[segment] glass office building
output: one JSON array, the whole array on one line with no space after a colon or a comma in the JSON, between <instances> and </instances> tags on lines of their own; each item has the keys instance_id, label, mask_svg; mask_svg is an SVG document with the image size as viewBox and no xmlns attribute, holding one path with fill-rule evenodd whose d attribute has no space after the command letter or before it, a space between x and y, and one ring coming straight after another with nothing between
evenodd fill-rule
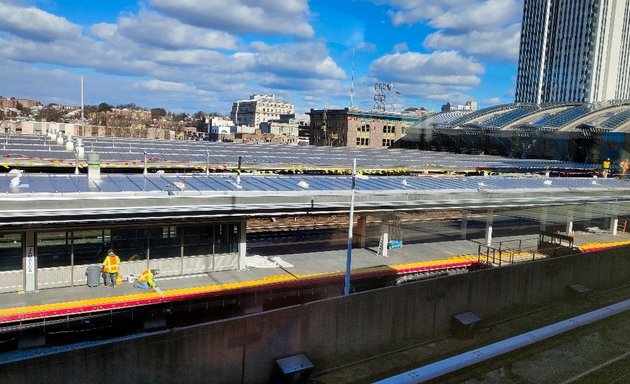
<instances>
[{"instance_id":1,"label":"glass office building","mask_svg":"<svg viewBox=\"0 0 630 384\"><path fill-rule=\"evenodd\" d=\"M572 102L583 102L590 103L616 99L630 99L630 0L525 0L522 27L515 101L527 103Z\"/></svg>"}]
</instances>

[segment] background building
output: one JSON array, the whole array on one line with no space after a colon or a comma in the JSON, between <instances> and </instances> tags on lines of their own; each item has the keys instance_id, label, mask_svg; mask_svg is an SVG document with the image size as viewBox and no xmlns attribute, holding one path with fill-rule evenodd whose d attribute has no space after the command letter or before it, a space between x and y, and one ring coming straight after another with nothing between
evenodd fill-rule
<instances>
[{"instance_id":1,"label":"background building","mask_svg":"<svg viewBox=\"0 0 630 384\"><path fill-rule=\"evenodd\" d=\"M462 111L476 111L477 109L477 102L475 101L468 101L463 105L461 105L453 104L449 102L441 106L441 112Z\"/></svg>"},{"instance_id":2,"label":"background building","mask_svg":"<svg viewBox=\"0 0 630 384\"><path fill-rule=\"evenodd\" d=\"M309 114L311 127L310 140L311 145L326 146L371 147L391 147L401 138L406 135L407 128L414 122L418 120L419 116L396 113L377 112L373 111L367 112L345 108L346 109L335 109L311 110Z\"/></svg>"},{"instance_id":3,"label":"background building","mask_svg":"<svg viewBox=\"0 0 630 384\"><path fill-rule=\"evenodd\" d=\"M277 100L273 94L271 95L252 95L249 100L243 100L234 102L232 108L230 116L236 125L244 125L258 128L261 123L284 118L294 117L295 113L295 106L288 102Z\"/></svg>"},{"instance_id":4,"label":"background building","mask_svg":"<svg viewBox=\"0 0 630 384\"><path fill-rule=\"evenodd\" d=\"M603 0L581 1L551 0L524 0L524 6L515 102L535 103L554 102L584 102L588 103L616 99L630 99L630 14L630 0Z\"/></svg>"}]
</instances>

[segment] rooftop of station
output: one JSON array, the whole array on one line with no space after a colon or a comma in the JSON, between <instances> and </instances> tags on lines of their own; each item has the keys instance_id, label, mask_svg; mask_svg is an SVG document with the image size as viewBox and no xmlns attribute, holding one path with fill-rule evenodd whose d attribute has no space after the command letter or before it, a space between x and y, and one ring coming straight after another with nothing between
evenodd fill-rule
<instances>
[{"instance_id":1,"label":"rooftop of station","mask_svg":"<svg viewBox=\"0 0 630 384\"><path fill-rule=\"evenodd\" d=\"M453 173L466 173L493 170L504 172L543 172L547 170L566 172L592 172L598 165L563 161L504 158L499 156L464 154L398 149L359 148L306 146L267 144L244 144L198 141L173 141L108 137L68 137L58 133L54 138L47 135L12 135L0 134L0 171L14 168L27 169L51 169L57 172L63 169L83 168L87 163L78 157L76 148L82 146L84 153L98 153L104 172L129 172L142 170L146 167L151 171L161 170L166 171L216 172L235 171L241 158L241 168L243 172L307 173L311 172L344 174L351 172L353 160L356 159L358 169L364 172L412 173L432 172ZM72 142L71 148L66 144Z\"/></svg>"},{"instance_id":2,"label":"rooftop of station","mask_svg":"<svg viewBox=\"0 0 630 384\"><path fill-rule=\"evenodd\" d=\"M411 127L409 131L431 128L453 129L462 128L476 128L492 130L536 129L546 131L560 131L564 132L579 131L581 126L604 132L630 132L630 100L613 100L598 103L545 103L541 104L521 103L513 103L496 105L474 111L464 111L444 112L426 116L420 119Z\"/></svg>"}]
</instances>

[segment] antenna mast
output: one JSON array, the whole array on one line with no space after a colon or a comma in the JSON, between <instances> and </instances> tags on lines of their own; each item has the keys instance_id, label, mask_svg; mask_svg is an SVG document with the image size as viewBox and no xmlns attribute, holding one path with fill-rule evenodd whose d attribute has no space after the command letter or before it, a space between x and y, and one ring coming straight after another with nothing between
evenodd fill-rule
<instances>
[{"instance_id":1,"label":"antenna mast","mask_svg":"<svg viewBox=\"0 0 630 384\"><path fill-rule=\"evenodd\" d=\"M84 135L84 81L83 76L82 74L80 80L81 91L80 89L81 107L81 135Z\"/></svg>"},{"instance_id":2,"label":"antenna mast","mask_svg":"<svg viewBox=\"0 0 630 384\"><path fill-rule=\"evenodd\" d=\"M354 105L353 103L354 85L354 81L355 61L355 49L354 47L352 51L353 55L352 58L352 62L351 89L351 107L355 106Z\"/></svg>"},{"instance_id":3,"label":"antenna mast","mask_svg":"<svg viewBox=\"0 0 630 384\"><path fill-rule=\"evenodd\" d=\"M393 84L389 83L379 83L375 83L374 107L375 110L386 111L386 92L393 90Z\"/></svg>"}]
</instances>

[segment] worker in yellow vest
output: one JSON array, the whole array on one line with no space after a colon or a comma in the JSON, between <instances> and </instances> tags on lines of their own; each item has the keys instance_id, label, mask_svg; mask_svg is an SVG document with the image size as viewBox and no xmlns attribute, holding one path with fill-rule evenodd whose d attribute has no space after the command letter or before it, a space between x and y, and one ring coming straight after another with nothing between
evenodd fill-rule
<instances>
[{"instance_id":1,"label":"worker in yellow vest","mask_svg":"<svg viewBox=\"0 0 630 384\"><path fill-rule=\"evenodd\" d=\"M146 290L150 288L155 288L156 284L153 279L160 271L156 269L145 269L138 277L135 284L135 287Z\"/></svg>"},{"instance_id":2,"label":"worker in yellow vest","mask_svg":"<svg viewBox=\"0 0 630 384\"><path fill-rule=\"evenodd\" d=\"M611 166L611 162L610 158L605 159L602 164L603 172L603 177L606 178L607 178L610 171Z\"/></svg>"},{"instance_id":3,"label":"worker in yellow vest","mask_svg":"<svg viewBox=\"0 0 630 384\"><path fill-rule=\"evenodd\" d=\"M120 258L116 255L112 249L110 249L107 256L103 262L102 269L105 286L115 287L120 264Z\"/></svg>"}]
</instances>

